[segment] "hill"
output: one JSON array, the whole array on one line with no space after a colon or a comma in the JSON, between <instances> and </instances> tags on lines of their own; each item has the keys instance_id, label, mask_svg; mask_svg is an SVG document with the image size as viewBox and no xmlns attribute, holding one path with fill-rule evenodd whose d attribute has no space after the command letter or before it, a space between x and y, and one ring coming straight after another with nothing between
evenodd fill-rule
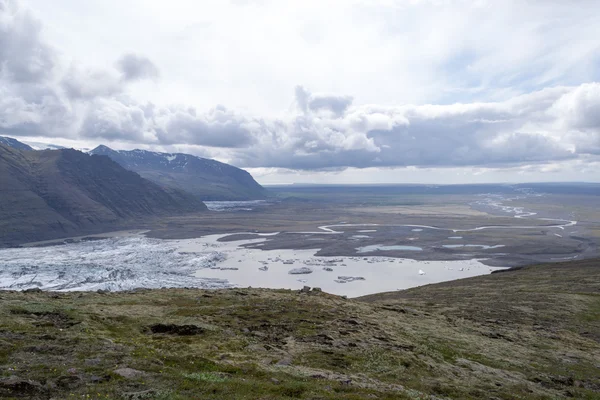
<instances>
[{"instance_id":1,"label":"hill","mask_svg":"<svg viewBox=\"0 0 600 400\"><path fill-rule=\"evenodd\" d=\"M484 399L598 399L600 383L600 259L534 266L506 272L357 299L347 299L313 290L308 292L256 289L205 290L183 289L145 290L110 293L0 292L0 396L41 399L78 397L136 399Z\"/></svg>"},{"instance_id":2,"label":"hill","mask_svg":"<svg viewBox=\"0 0 600 400\"><path fill-rule=\"evenodd\" d=\"M187 191L197 196L202 200L247 200L262 199L267 196L267 191L253 179L248 172L233 166L213 160L182 153L164 153L141 150L124 151L122 150L116 151L104 146L99 146L90 152L89 154L106 155L127 169L137 172L143 177L161 185Z\"/></svg>"},{"instance_id":3,"label":"hill","mask_svg":"<svg viewBox=\"0 0 600 400\"><path fill-rule=\"evenodd\" d=\"M163 188L118 165L107 157L93 156L74 150L22 151L0 144L0 233L0 246L74 235L91 231L103 230L124 221L152 216L172 215L205 210L206 206L194 197L182 191Z\"/></svg>"},{"instance_id":4,"label":"hill","mask_svg":"<svg viewBox=\"0 0 600 400\"><path fill-rule=\"evenodd\" d=\"M34 150L32 147L13 138L8 137L0 136L0 144L17 149L18 150L22 150L29 151Z\"/></svg>"}]
</instances>

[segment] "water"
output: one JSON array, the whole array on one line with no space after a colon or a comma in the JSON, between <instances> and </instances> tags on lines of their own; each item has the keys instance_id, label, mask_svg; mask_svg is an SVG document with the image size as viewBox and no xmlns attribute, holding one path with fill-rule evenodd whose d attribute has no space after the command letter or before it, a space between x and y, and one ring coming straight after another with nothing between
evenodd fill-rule
<instances>
[{"instance_id":1,"label":"water","mask_svg":"<svg viewBox=\"0 0 600 400\"><path fill-rule=\"evenodd\" d=\"M242 247L249 244L262 244L271 239L266 235L256 235L256 239L228 242L218 242L224 235L212 235L196 239L172 240L151 239L141 236L116 237L107 239L46 247L7 249L0 250L0 289L21 290L37 287L47 290L67 291L80 290L128 290L136 288L187 287L210 288L249 287L299 289L304 285L320 287L327 292L351 297L401 289L489 273L492 269L477 260L449 261L423 261L386 257L361 256L345 257L316 257L317 250L264 250ZM306 275L289 275L290 269L309 267L313 273ZM419 249L412 246L382 246L394 249Z\"/></svg>"},{"instance_id":2,"label":"water","mask_svg":"<svg viewBox=\"0 0 600 400\"><path fill-rule=\"evenodd\" d=\"M407 251L420 251L424 250L420 247L415 246L397 245L386 246L384 245L370 245L368 246L360 247L356 249L358 253L365 253L377 251L392 251L396 250Z\"/></svg>"},{"instance_id":3,"label":"water","mask_svg":"<svg viewBox=\"0 0 600 400\"><path fill-rule=\"evenodd\" d=\"M219 212L228 211L250 211L258 207L267 205L267 200L252 200L250 201L204 201L204 203L210 211L215 211Z\"/></svg>"},{"instance_id":4,"label":"water","mask_svg":"<svg viewBox=\"0 0 600 400\"><path fill-rule=\"evenodd\" d=\"M448 248L455 248L474 247L484 249L492 249L505 247L505 245L495 245L491 246L487 245L469 244L452 244L448 245L443 245L443 247Z\"/></svg>"}]
</instances>

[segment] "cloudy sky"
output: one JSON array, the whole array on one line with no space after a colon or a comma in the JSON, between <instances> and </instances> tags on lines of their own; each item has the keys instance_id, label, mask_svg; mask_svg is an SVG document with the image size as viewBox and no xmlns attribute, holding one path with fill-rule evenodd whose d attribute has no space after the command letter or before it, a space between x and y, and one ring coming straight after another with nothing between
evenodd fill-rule
<instances>
[{"instance_id":1,"label":"cloudy sky","mask_svg":"<svg viewBox=\"0 0 600 400\"><path fill-rule=\"evenodd\" d=\"M253 0L0 0L0 134L22 140L88 148L102 143L117 149L143 148L169 152L180 151L219 159L247 169L262 183L320 182L344 183L578 181L600 181L600 0L537 0L303 0L299 1Z\"/></svg>"}]
</instances>

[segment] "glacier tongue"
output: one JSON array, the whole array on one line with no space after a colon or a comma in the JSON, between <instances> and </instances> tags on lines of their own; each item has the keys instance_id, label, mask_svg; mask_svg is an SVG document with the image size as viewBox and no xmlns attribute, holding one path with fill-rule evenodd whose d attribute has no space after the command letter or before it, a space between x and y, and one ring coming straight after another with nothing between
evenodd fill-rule
<instances>
[{"instance_id":1,"label":"glacier tongue","mask_svg":"<svg viewBox=\"0 0 600 400\"><path fill-rule=\"evenodd\" d=\"M226 280L222 279L194 277L194 273L199 269L213 266L226 257L218 252L185 253L177 251L177 242L134 236L132 237L118 237L93 241L87 241L56 246L8 249L0 250L0 289L9 290L21 290L38 287L45 290L68 291L110 290L115 291L139 288L183 287L220 288L233 286Z\"/></svg>"}]
</instances>

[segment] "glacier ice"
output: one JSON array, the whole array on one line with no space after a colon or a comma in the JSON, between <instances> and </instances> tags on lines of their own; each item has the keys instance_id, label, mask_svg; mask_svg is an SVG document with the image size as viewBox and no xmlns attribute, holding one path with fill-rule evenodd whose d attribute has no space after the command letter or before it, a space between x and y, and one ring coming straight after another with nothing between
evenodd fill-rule
<instances>
[{"instance_id":1,"label":"glacier ice","mask_svg":"<svg viewBox=\"0 0 600 400\"><path fill-rule=\"evenodd\" d=\"M85 241L54 246L5 249L0 250L0 289L9 290L21 290L38 287L45 290L67 291L82 290L106 290L115 291L139 288L183 287L220 288L233 286L227 280L221 279L195 277L194 273L199 269L212 267L225 259L225 255L217 251L195 252L178 252L178 242L135 236L130 237L118 237L93 241Z\"/></svg>"}]
</instances>

